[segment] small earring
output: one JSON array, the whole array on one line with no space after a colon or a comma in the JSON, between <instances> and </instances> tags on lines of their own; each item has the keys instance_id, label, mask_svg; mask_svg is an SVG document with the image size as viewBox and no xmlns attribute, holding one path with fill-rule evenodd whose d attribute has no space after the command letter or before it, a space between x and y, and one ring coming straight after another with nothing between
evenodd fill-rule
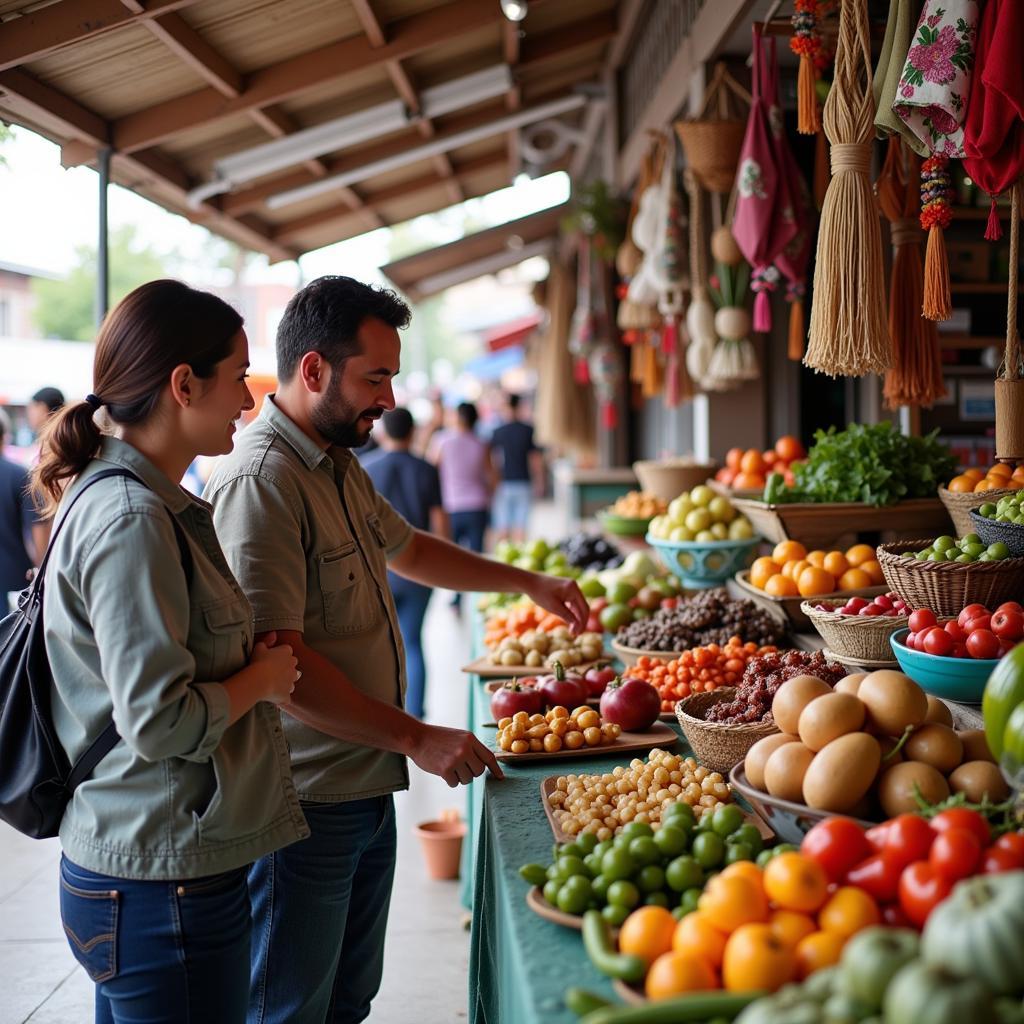
<instances>
[{"instance_id":1,"label":"small earring","mask_svg":"<svg viewBox=\"0 0 1024 1024\"><path fill-rule=\"evenodd\" d=\"M186 398L186 403L185 401L186 406L190 406L191 402L190 398Z\"/></svg>"}]
</instances>

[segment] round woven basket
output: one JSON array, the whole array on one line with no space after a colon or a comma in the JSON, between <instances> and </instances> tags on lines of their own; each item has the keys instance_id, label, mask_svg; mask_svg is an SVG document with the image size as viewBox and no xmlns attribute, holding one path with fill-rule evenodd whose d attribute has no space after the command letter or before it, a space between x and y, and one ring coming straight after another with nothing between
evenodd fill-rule
<instances>
[{"instance_id":1,"label":"round woven basket","mask_svg":"<svg viewBox=\"0 0 1024 1024\"><path fill-rule=\"evenodd\" d=\"M861 662L889 662L893 661L889 638L894 632L907 626L908 616L882 616L836 615L834 609L842 607L846 602L842 600L825 601L803 601L801 607L829 648L840 659L844 657ZM817 608L818 603L826 605L830 610L822 611Z\"/></svg>"},{"instance_id":2,"label":"round woven basket","mask_svg":"<svg viewBox=\"0 0 1024 1024\"><path fill-rule=\"evenodd\" d=\"M674 127L686 154L687 161L702 186L709 191L718 194L729 194L733 188L746 127L743 120L692 120L676 122Z\"/></svg>"},{"instance_id":3,"label":"round woven basket","mask_svg":"<svg viewBox=\"0 0 1024 1024\"><path fill-rule=\"evenodd\" d=\"M976 531L970 517L970 511L987 502L996 502L1003 496L1015 492L1005 489L999 489L980 492L972 492L964 493L952 492L941 486L938 490L938 496L947 510L953 523L957 538Z\"/></svg>"},{"instance_id":4,"label":"round woven basket","mask_svg":"<svg viewBox=\"0 0 1024 1024\"><path fill-rule=\"evenodd\" d=\"M992 608L1019 595L1024 577L1024 558L1009 558L998 561L965 563L921 561L899 557L905 553L920 550L925 543L921 541L905 541L880 545L877 549L877 558L888 585L913 608L930 608L938 616L956 616L966 605L977 602Z\"/></svg>"},{"instance_id":5,"label":"round woven basket","mask_svg":"<svg viewBox=\"0 0 1024 1024\"><path fill-rule=\"evenodd\" d=\"M1011 556L1018 558L1024 557L1024 525L1013 523L1000 522L988 519L972 511L969 518L973 532L977 533L982 542L988 545L997 542L1002 542L1006 544Z\"/></svg>"},{"instance_id":6,"label":"round woven basket","mask_svg":"<svg viewBox=\"0 0 1024 1024\"><path fill-rule=\"evenodd\" d=\"M773 722L760 722L739 725L705 721L705 716L711 707L719 702L733 700L736 690L732 687L723 687L710 692L694 694L676 703L675 713L684 734L699 763L712 770L726 773L743 760L751 747L762 738L779 731Z\"/></svg>"}]
</instances>

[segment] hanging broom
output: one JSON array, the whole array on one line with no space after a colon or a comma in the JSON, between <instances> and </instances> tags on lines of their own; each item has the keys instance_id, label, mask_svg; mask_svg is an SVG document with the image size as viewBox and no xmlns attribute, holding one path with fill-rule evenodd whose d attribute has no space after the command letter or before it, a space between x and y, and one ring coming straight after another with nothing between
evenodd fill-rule
<instances>
[{"instance_id":1,"label":"hanging broom","mask_svg":"<svg viewBox=\"0 0 1024 1024\"><path fill-rule=\"evenodd\" d=\"M941 155L934 155L923 162L921 169L921 202L920 225L928 234L924 273L923 316L934 321L948 320L952 314L951 288L947 253L944 238L944 231L952 222L951 191L951 180L949 172L949 159Z\"/></svg>"},{"instance_id":2,"label":"hanging broom","mask_svg":"<svg viewBox=\"0 0 1024 1024\"><path fill-rule=\"evenodd\" d=\"M1007 461L1024 459L1024 366L1017 324L1019 297L1019 246L1022 184L1019 179L1011 188L1010 248L1006 344L1003 364L995 383L995 426L997 459Z\"/></svg>"},{"instance_id":3,"label":"hanging broom","mask_svg":"<svg viewBox=\"0 0 1024 1024\"><path fill-rule=\"evenodd\" d=\"M824 109L824 128L831 144L832 180L829 186L821 216L808 347L804 359L806 365L831 376L861 376L870 372L882 373L892 363L892 347L885 315L884 265L879 220L870 178L874 109L871 81L871 45L866 0L844 0L841 9L834 82Z\"/></svg>"}]
</instances>

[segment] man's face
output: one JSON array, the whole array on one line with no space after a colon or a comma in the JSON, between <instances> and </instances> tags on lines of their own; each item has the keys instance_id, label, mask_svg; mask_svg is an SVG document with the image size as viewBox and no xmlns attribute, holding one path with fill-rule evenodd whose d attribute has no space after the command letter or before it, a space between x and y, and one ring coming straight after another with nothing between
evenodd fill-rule
<instances>
[{"instance_id":1,"label":"man's face","mask_svg":"<svg viewBox=\"0 0 1024 1024\"><path fill-rule=\"evenodd\" d=\"M398 331L377 318L366 318L360 326L357 337L360 344L360 352L350 357L338 368L329 368L330 377L311 415L313 425L325 439L340 447L357 448L366 443L376 420L385 412L396 407L391 381L399 371L401 346Z\"/></svg>"},{"instance_id":2,"label":"man's face","mask_svg":"<svg viewBox=\"0 0 1024 1024\"><path fill-rule=\"evenodd\" d=\"M30 401L26 407L26 418L30 427L34 433L38 433L50 415L49 407L43 402L37 401Z\"/></svg>"}]
</instances>

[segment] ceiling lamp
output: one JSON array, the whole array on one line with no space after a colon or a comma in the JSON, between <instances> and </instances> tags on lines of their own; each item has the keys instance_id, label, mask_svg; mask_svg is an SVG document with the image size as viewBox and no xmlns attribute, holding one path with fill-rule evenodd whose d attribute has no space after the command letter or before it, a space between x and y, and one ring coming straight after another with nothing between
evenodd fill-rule
<instances>
[{"instance_id":1,"label":"ceiling lamp","mask_svg":"<svg viewBox=\"0 0 1024 1024\"><path fill-rule=\"evenodd\" d=\"M500 5L503 13L508 20L514 22L520 22L526 18L528 11L528 5L527 0L500 0Z\"/></svg>"}]
</instances>

